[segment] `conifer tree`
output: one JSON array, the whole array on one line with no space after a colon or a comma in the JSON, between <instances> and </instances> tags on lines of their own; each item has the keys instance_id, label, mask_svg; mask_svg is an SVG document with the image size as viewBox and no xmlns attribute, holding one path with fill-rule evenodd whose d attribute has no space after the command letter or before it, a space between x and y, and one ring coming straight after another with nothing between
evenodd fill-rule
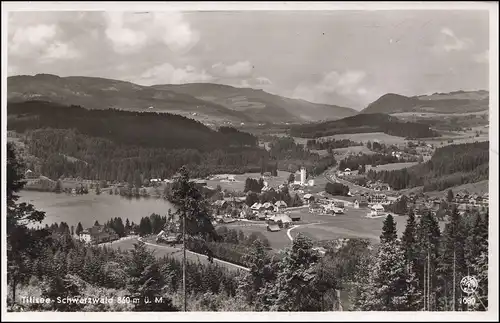
<instances>
[{"instance_id":1,"label":"conifer tree","mask_svg":"<svg viewBox=\"0 0 500 323\"><path fill-rule=\"evenodd\" d=\"M159 267L153 256L146 248L144 243L140 242L135 244L130 256L127 272L129 276L127 287L131 299L139 299L138 303L134 304L134 311L174 311L178 310L172 304L171 300L165 295L166 287L166 283L162 275Z\"/></svg>"},{"instance_id":2,"label":"conifer tree","mask_svg":"<svg viewBox=\"0 0 500 323\"><path fill-rule=\"evenodd\" d=\"M317 301L321 296L314 282L316 278L316 265L319 259L316 251L312 249L312 241L300 234L293 240L292 247L286 251L283 258L279 263L279 269L276 277L276 281L272 283L267 283L263 293L267 294L267 302L271 305L269 310L276 311L317 311L321 309L321 304Z\"/></svg>"},{"instance_id":3,"label":"conifer tree","mask_svg":"<svg viewBox=\"0 0 500 323\"><path fill-rule=\"evenodd\" d=\"M75 233L76 233L76 234L78 237L83 230L83 227L81 223L82 222L78 222Z\"/></svg>"},{"instance_id":4,"label":"conifer tree","mask_svg":"<svg viewBox=\"0 0 500 323\"><path fill-rule=\"evenodd\" d=\"M448 307L448 310L455 311L464 308L460 305L461 293L459 284L461 278L469 274L465 257L466 228L463 220L456 207L453 207L450 218L450 222L446 224L443 236L443 250L439 264L439 272L445 285L443 287L444 307ZM447 306L448 301L450 305Z\"/></svg>"},{"instance_id":5,"label":"conifer tree","mask_svg":"<svg viewBox=\"0 0 500 323\"><path fill-rule=\"evenodd\" d=\"M33 205L25 203L17 203L19 197L17 194L24 186L22 170L23 164L19 161L12 143L7 143L7 181L6 185L7 209L6 232L7 230L7 260L8 264L7 271L7 278L13 288L12 297L14 304L17 300L16 295L16 288L18 283L28 272L26 265L25 259L37 254L39 251L37 247L39 241L33 237L28 227L29 224L34 224L42 222L45 217L45 213L35 209Z\"/></svg>"},{"instance_id":6,"label":"conifer tree","mask_svg":"<svg viewBox=\"0 0 500 323\"><path fill-rule=\"evenodd\" d=\"M382 233L380 237L380 241L383 243L386 242L390 243L391 242L395 242L397 238L396 223L394 220L393 216L390 214L388 214L383 223Z\"/></svg>"},{"instance_id":7,"label":"conifer tree","mask_svg":"<svg viewBox=\"0 0 500 323\"><path fill-rule=\"evenodd\" d=\"M244 257L244 261L249 269L250 267L250 275L246 278L246 282L245 286L247 286L246 293L246 301L250 304L254 304L259 290L264 287L266 283L274 280L275 274L271 261L265 250L263 243L258 239L253 242L250 253Z\"/></svg>"},{"instance_id":8,"label":"conifer tree","mask_svg":"<svg viewBox=\"0 0 500 323\"><path fill-rule=\"evenodd\" d=\"M425 212L421 217L417 229L418 253L418 267L416 272L418 279L420 292L422 293L422 309L429 310L433 310L437 309L437 303L438 279L436 273L439 255L440 241L441 234L437 220L430 212Z\"/></svg>"},{"instance_id":9,"label":"conifer tree","mask_svg":"<svg viewBox=\"0 0 500 323\"><path fill-rule=\"evenodd\" d=\"M184 290L184 310L187 310L186 285L186 243L190 240L194 240L202 244L202 248L207 254L210 260L212 260L210 251L206 246L206 241L210 238L217 240L217 235L212 224L212 220L209 209L208 202L203 196L197 187L194 182L190 181L188 171L186 167L181 167L179 174L176 178L173 184L172 194L169 201L177 207L177 213L179 221L179 226L183 233L183 270L184 276L183 280Z\"/></svg>"},{"instance_id":10,"label":"conifer tree","mask_svg":"<svg viewBox=\"0 0 500 323\"><path fill-rule=\"evenodd\" d=\"M453 191L450 188L447 192L447 202L450 203L453 201L454 197Z\"/></svg>"}]
</instances>

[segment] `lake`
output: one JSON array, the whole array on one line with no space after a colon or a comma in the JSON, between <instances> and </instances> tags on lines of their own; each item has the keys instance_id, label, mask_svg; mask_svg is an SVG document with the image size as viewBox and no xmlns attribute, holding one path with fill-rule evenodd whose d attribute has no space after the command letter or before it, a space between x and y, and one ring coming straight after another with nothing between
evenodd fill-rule
<instances>
[{"instance_id":1,"label":"lake","mask_svg":"<svg viewBox=\"0 0 500 323\"><path fill-rule=\"evenodd\" d=\"M84 228L91 227L96 220L103 224L112 218L121 217L124 222L128 218L130 222L134 222L138 225L141 218L156 213L162 215L166 215L172 204L165 200L153 198L127 199L123 197L113 195L105 194L96 195L92 193L74 196L65 194L58 194L45 192L27 191L21 191L19 202L25 202L33 204L37 210L46 211L46 216L41 226L50 225L54 223L66 222L70 226L74 224L75 228L79 221Z\"/></svg>"}]
</instances>

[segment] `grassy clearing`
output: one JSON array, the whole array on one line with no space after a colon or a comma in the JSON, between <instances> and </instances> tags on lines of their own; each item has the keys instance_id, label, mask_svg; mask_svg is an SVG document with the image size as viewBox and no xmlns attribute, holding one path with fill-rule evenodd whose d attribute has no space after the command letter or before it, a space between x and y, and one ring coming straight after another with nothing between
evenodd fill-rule
<instances>
[{"instance_id":1,"label":"grassy clearing","mask_svg":"<svg viewBox=\"0 0 500 323\"><path fill-rule=\"evenodd\" d=\"M418 162L406 162L404 163L394 163L382 165L379 165L376 167L367 166L367 171L369 170L373 170L377 172L380 171L388 171L397 170L405 168L408 168L418 164Z\"/></svg>"}]
</instances>

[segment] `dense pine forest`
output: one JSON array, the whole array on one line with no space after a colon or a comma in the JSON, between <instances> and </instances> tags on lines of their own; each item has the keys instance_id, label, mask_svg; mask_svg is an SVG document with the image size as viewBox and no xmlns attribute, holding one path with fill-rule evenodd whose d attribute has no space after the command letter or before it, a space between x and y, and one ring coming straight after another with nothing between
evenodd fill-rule
<instances>
[{"instance_id":1,"label":"dense pine forest","mask_svg":"<svg viewBox=\"0 0 500 323\"><path fill-rule=\"evenodd\" d=\"M488 179L489 177L489 142L477 142L471 143L445 146L437 149L429 161L406 169L390 171L375 171L371 170L367 172L368 178L375 180L380 180L388 184L395 189L401 189L419 186L424 186L424 191L428 191L443 190L447 188L467 183L471 183Z\"/></svg>"},{"instance_id":2,"label":"dense pine forest","mask_svg":"<svg viewBox=\"0 0 500 323\"><path fill-rule=\"evenodd\" d=\"M351 239L339 247L336 243L326 244L326 254L322 257L314 248L314 241L299 234L290 246L278 254L268 250L259 238L250 242L248 237L226 231L216 231L209 222L209 204L191 181L185 167L176 179L171 200L178 208L176 212L181 226L180 215L186 216L186 227L190 243L197 243L205 248L217 248L217 244L241 244L246 255L240 259L250 272L229 272L215 265L187 264L186 271L187 311L326 311L341 310L418 311L445 311L488 310L488 214L471 211L461 216L455 207L448 210L449 219L444 230L440 230L437 219L428 212L417 219L411 210L406 218L406 230L401 233L397 233L395 219L389 215L384 221L379 243L373 246L363 239ZM46 215L29 204L18 202L18 192L23 186L23 168L10 144L7 151L7 207L8 305L10 311L182 311L182 266L177 260L170 258L156 258L143 243L137 243L132 251L113 250L102 246L91 246L73 239L66 225L53 226L43 229L30 229L27 225L41 222ZM113 298L113 303L88 303L66 304L57 301L43 304L23 303L19 300L28 296L52 298ZM461 277L474 275L480 284L474 295L476 302L466 304L460 286ZM117 218L107 224L121 227ZM341 304L342 295L348 295L349 301ZM126 303L127 298L140 300L133 303ZM156 215L160 222L166 219ZM158 301L146 303L146 299Z\"/></svg>"},{"instance_id":3,"label":"dense pine forest","mask_svg":"<svg viewBox=\"0 0 500 323\"><path fill-rule=\"evenodd\" d=\"M218 173L270 172L275 176L278 169L283 170L294 171L303 165L311 174L316 175L335 163L333 157L326 158L310 152L300 145L289 144L287 139L277 139L270 144L271 152L259 147L256 136L236 130L231 127L221 127L216 131L209 128L198 122L181 116L163 113L131 112L116 110L89 110L76 106L63 106L52 103L32 101L21 103L8 103L8 129L20 134L29 155L34 156L26 167L33 169L38 169L40 173L54 180L63 177L79 177L89 179L131 182L138 178L170 178L183 164L187 167L193 177L202 177Z\"/></svg>"},{"instance_id":4,"label":"dense pine forest","mask_svg":"<svg viewBox=\"0 0 500 323\"><path fill-rule=\"evenodd\" d=\"M334 135L343 134L379 132L383 132L390 135L398 136L408 138L417 138L438 137L439 133L429 128L429 126L423 123L405 122L391 116L383 114L376 113L374 114L360 114L339 120L301 125L291 127L290 132L292 136L307 138L317 138Z\"/></svg>"},{"instance_id":5,"label":"dense pine forest","mask_svg":"<svg viewBox=\"0 0 500 323\"><path fill-rule=\"evenodd\" d=\"M205 176L212 173L228 172L237 173L260 171L266 151L257 147L257 137L229 127L222 127L217 131L212 130L200 123L181 116L162 113L144 113L113 110L88 110L75 106L62 106L45 102L26 102L8 104L9 129L24 134L29 153L38 158L41 173L53 179L65 176L124 181L141 176L145 178L168 178L183 165L187 165L195 176Z\"/></svg>"}]
</instances>

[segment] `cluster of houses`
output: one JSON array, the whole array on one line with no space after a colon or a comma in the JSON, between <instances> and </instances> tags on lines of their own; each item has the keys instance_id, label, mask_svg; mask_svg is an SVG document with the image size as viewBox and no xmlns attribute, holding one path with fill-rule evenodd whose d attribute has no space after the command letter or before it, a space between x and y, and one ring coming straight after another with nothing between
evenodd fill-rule
<instances>
[{"instance_id":1,"label":"cluster of houses","mask_svg":"<svg viewBox=\"0 0 500 323\"><path fill-rule=\"evenodd\" d=\"M337 174L338 177L342 177L349 176L353 174L353 171L349 168L345 168L344 171L338 171Z\"/></svg>"},{"instance_id":2,"label":"cluster of houses","mask_svg":"<svg viewBox=\"0 0 500 323\"><path fill-rule=\"evenodd\" d=\"M309 204L309 213L318 214L332 215L343 214L345 210L345 206L344 202L325 199L321 199L316 202L313 202Z\"/></svg>"},{"instance_id":3,"label":"cluster of houses","mask_svg":"<svg viewBox=\"0 0 500 323\"><path fill-rule=\"evenodd\" d=\"M269 214L273 213L280 212L287 208L289 206L283 201L281 200L274 203L269 202L261 203L257 202L253 204L250 208L253 213L256 217L260 219L264 218L265 219Z\"/></svg>"},{"instance_id":4,"label":"cluster of houses","mask_svg":"<svg viewBox=\"0 0 500 323\"><path fill-rule=\"evenodd\" d=\"M465 192L458 192L460 193L456 193L452 201L453 203L471 205L469 206L484 205L488 205L489 203L489 195L490 194L486 193L482 195L476 194L469 194Z\"/></svg>"}]
</instances>

